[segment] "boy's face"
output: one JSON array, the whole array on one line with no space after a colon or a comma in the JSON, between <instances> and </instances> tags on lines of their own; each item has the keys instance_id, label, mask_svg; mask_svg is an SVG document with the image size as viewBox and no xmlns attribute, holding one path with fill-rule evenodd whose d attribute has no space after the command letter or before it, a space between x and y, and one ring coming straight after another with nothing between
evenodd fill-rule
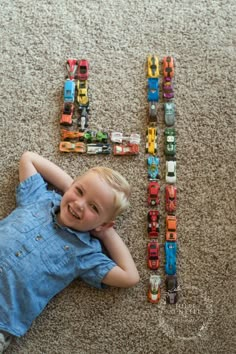
<instances>
[{"instance_id":1,"label":"boy's face","mask_svg":"<svg viewBox=\"0 0 236 354\"><path fill-rule=\"evenodd\" d=\"M112 217L114 201L114 193L110 186L104 181L94 172L88 172L77 179L70 187L63 196L61 201L60 210L58 217L58 222L62 225L66 226L79 231L90 231L92 230L101 231L103 227L111 226L110 224Z\"/></svg>"}]
</instances>

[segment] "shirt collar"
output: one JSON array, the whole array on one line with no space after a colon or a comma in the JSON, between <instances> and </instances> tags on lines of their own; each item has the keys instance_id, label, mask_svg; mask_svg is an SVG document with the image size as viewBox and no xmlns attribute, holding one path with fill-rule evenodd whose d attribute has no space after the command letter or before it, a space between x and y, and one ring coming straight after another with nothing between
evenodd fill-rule
<instances>
[{"instance_id":1,"label":"shirt collar","mask_svg":"<svg viewBox=\"0 0 236 354\"><path fill-rule=\"evenodd\" d=\"M91 246L93 239L90 234L89 232L81 232L70 228L65 226L60 225L57 220L57 214L60 209L61 195L60 198L56 198L52 203L51 211L53 222L61 229L75 235L78 238L83 242L89 246Z\"/></svg>"}]
</instances>

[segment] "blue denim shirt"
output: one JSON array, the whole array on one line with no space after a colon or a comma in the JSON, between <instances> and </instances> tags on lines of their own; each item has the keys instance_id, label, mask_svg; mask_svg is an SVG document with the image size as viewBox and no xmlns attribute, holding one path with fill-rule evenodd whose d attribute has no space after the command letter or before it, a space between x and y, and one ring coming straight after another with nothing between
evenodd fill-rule
<instances>
[{"instance_id":1,"label":"blue denim shirt","mask_svg":"<svg viewBox=\"0 0 236 354\"><path fill-rule=\"evenodd\" d=\"M18 185L17 190L17 207L9 216L0 221L0 328L16 336L21 336L27 331L35 318L39 315L50 300L54 296L72 282L75 278L79 277L89 284L98 288L102 287L102 279L116 264L103 253L99 240L90 236L89 232L80 232L58 225L55 212L59 209L61 196L54 191L49 191L45 182L39 174L35 174Z\"/></svg>"}]
</instances>

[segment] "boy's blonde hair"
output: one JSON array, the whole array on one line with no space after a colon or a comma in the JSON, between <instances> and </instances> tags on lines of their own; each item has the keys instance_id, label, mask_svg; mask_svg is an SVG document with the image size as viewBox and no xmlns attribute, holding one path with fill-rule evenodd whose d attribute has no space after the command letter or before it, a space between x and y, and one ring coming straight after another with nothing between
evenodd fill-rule
<instances>
[{"instance_id":1,"label":"boy's blonde hair","mask_svg":"<svg viewBox=\"0 0 236 354\"><path fill-rule=\"evenodd\" d=\"M98 167L94 167L88 170L85 174L91 172L95 173L104 181L111 187L115 194L114 207L114 212L112 216L113 220L114 219L128 208L129 204L129 200L131 193L131 188L129 184L125 178L118 172L112 169L106 167L100 166Z\"/></svg>"}]
</instances>

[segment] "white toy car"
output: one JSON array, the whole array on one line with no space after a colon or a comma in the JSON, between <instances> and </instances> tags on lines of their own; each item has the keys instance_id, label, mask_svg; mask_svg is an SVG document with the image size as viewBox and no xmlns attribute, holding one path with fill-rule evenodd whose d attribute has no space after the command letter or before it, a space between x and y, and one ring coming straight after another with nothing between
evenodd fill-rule
<instances>
[{"instance_id":1,"label":"white toy car","mask_svg":"<svg viewBox=\"0 0 236 354\"><path fill-rule=\"evenodd\" d=\"M131 133L130 136L124 136L123 133L119 132L112 132L110 136L111 141L114 143L121 143L125 141L126 141L132 144L140 144L140 134L135 133Z\"/></svg>"},{"instance_id":2,"label":"white toy car","mask_svg":"<svg viewBox=\"0 0 236 354\"><path fill-rule=\"evenodd\" d=\"M166 161L166 183L172 184L176 183L176 161L170 160L172 161Z\"/></svg>"},{"instance_id":3,"label":"white toy car","mask_svg":"<svg viewBox=\"0 0 236 354\"><path fill-rule=\"evenodd\" d=\"M87 154L110 154L111 152L111 148L110 144L96 143L90 143L92 144L87 144Z\"/></svg>"}]
</instances>

